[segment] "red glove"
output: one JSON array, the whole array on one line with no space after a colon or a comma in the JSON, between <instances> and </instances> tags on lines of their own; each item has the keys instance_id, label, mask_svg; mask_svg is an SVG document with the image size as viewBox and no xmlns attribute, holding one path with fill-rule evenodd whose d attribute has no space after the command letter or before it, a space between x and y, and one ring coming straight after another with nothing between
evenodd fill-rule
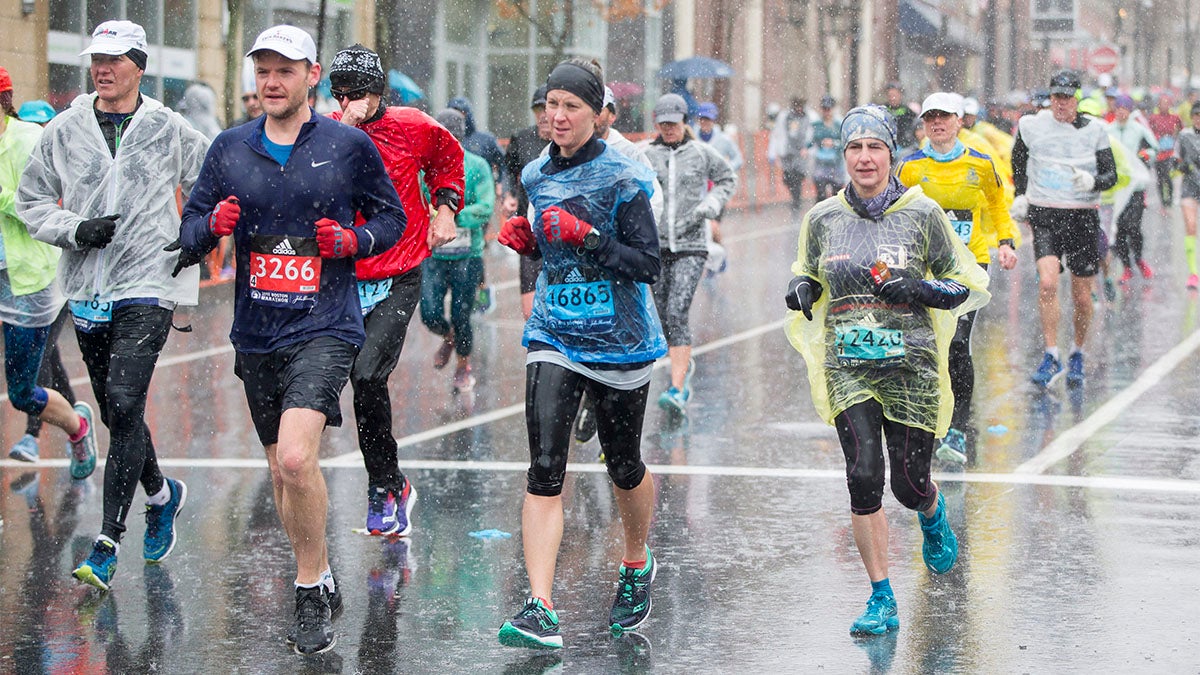
<instances>
[{"instance_id":1,"label":"red glove","mask_svg":"<svg viewBox=\"0 0 1200 675\"><path fill-rule=\"evenodd\" d=\"M557 207L552 206L544 210L542 217L544 231L548 241L561 243L578 247L583 245L584 237L593 229L590 224L577 218L569 213Z\"/></svg>"},{"instance_id":2,"label":"red glove","mask_svg":"<svg viewBox=\"0 0 1200 675\"><path fill-rule=\"evenodd\" d=\"M208 219L208 224L211 232L216 236L221 237L231 235L240 217L240 209L238 198L234 196L229 196L215 206Z\"/></svg>"},{"instance_id":3,"label":"red glove","mask_svg":"<svg viewBox=\"0 0 1200 675\"><path fill-rule=\"evenodd\" d=\"M342 258L354 256L358 249L357 236L353 228L342 227L337 221L327 218L316 221L316 236L320 256L324 258Z\"/></svg>"},{"instance_id":4,"label":"red glove","mask_svg":"<svg viewBox=\"0 0 1200 675\"><path fill-rule=\"evenodd\" d=\"M496 240L501 244L510 248L521 255L531 255L536 251L537 245L529 222L524 216L516 216L504 222Z\"/></svg>"}]
</instances>

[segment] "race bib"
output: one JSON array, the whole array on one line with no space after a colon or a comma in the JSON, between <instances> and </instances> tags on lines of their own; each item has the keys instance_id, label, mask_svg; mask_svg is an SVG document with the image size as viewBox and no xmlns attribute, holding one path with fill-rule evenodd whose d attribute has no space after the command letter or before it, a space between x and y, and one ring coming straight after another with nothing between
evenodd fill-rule
<instances>
[{"instance_id":1,"label":"race bib","mask_svg":"<svg viewBox=\"0 0 1200 675\"><path fill-rule=\"evenodd\" d=\"M553 279L548 275L546 303L551 316L560 320L587 320L614 316L614 308L611 282L600 278L597 271L573 266L565 275L559 272L560 279Z\"/></svg>"},{"instance_id":2,"label":"race bib","mask_svg":"<svg viewBox=\"0 0 1200 675\"><path fill-rule=\"evenodd\" d=\"M947 209L946 213L954 230L964 245L969 245L973 229L973 214L971 210L965 209Z\"/></svg>"},{"instance_id":3,"label":"race bib","mask_svg":"<svg viewBox=\"0 0 1200 675\"><path fill-rule=\"evenodd\" d=\"M315 238L281 235L254 235L251 240L249 287L251 300L271 306L294 309L314 306L320 285L321 263L318 245Z\"/></svg>"},{"instance_id":4,"label":"race bib","mask_svg":"<svg viewBox=\"0 0 1200 675\"><path fill-rule=\"evenodd\" d=\"M374 307L387 298L390 293L392 282L391 278L362 281L357 282L358 293L362 313L365 317Z\"/></svg>"},{"instance_id":5,"label":"race bib","mask_svg":"<svg viewBox=\"0 0 1200 675\"><path fill-rule=\"evenodd\" d=\"M870 361L879 361L899 358L905 355L903 332L897 329L876 328L865 326L836 326L836 346L838 360L845 362Z\"/></svg>"},{"instance_id":6,"label":"race bib","mask_svg":"<svg viewBox=\"0 0 1200 675\"><path fill-rule=\"evenodd\" d=\"M1050 191L1073 191L1073 171L1071 167L1057 164L1041 166L1033 177L1035 184Z\"/></svg>"},{"instance_id":7,"label":"race bib","mask_svg":"<svg viewBox=\"0 0 1200 675\"><path fill-rule=\"evenodd\" d=\"M72 314L77 324L81 322L93 324L106 324L112 322L112 302L99 299L98 293L92 299L80 301L72 300L68 302Z\"/></svg>"},{"instance_id":8,"label":"race bib","mask_svg":"<svg viewBox=\"0 0 1200 675\"><path fill-rule=\"evenodd\" d=\"M1175 137L1169 134L1159 137L1158 141L1159 151L1164 152L1173 150L1175 145Z\"/></svg>"},{"instance_id":9,"label":"race bib","mask_svg":"<svg viewBox=\"0 0 1200 675\"><path fill-rule=\"evenodd\" d=\"M439 254L458 256L465 256L469 254L471 249L473 229L469 228L459 227L456 226L456 236L454 240L440 246L436 249Z\"/></svg>"}]
</instances>

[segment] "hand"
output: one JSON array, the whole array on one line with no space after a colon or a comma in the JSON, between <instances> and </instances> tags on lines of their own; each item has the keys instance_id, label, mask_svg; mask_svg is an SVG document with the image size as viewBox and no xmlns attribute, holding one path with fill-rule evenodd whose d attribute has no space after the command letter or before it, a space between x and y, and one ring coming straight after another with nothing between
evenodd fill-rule
<instances>
[{"instance_id":1,"label":"hand","mask_svg":"<svg viewBox=\"0 0 1200 675\"><path fill-rule=\"evenodd\" d=\"M1009 210L1011 216L1015 221L1022 222L1027 221L1028 217L1029 204L1026 195L1020 195L1015 198L1012 203Z\"/></svg>"},{"instance_id":2,"label":"hand","mask_svg":"<svg viewBox=\"0 0 1200 675\"><path fill-rule=\"evenodd\" d=\"M998 247L998 257L1001 268L1005 270L1010 270L1015 267L1017 260L1017 256L1013 248L1007 244L1003 244Z\"/></svg>"},{"instance_id":3,"label":"hand","mask_svg":"<svg viewBox=\"0 0 1200 675\"><path fill-rule=\"evenodd\" d=\"M1075 190L1079 192L1090 192L1094 191L1095 185L1095 177L1091 174L1085 171L1078 169L1074 169L1072 180L1072 184Z\"/></svg>"},{"instance_id":4,"label":"hand","mask_svg":"<svg viewBox=\"0 0 1200 675\"><path fill-rule=\"evenodd\" d=\"M182 250L181 240L178 238L162 249L165 252L180 251L176 264L171 274L172 277L177 277L180 272L186 268L200 263L206 255Z\"/></svg>"},{"instance_id":5,"label":"hand","mask_svg":"<svg viewBox=\"0 0 1200 675\"><path fill-rule=\"evenodd\" d=\"M455 215L450 207L444 206L438 208L429 228L427 239L428 246L432 249L452 241L456 238Z\"/></svg>"},{"instance_id":6,"label":"hand","mask_svg":"<svg viewBox=\"0 0 1200 675\"><path fill-rule=\"evenodd\" d=\"M531 255L536 251L537 245L529 222L524 216L516 216L505 221L497 237L498 242L522 255Z\"/></svg>"},{"instance_id":7,"label":"hand","mask_svg":"<svg viewBox=\"0 0 1200 675\"><path fill-rule=\"evenodd\" d=\"M344 228L337 221L327 218L323 218L316 221L316 236L320 256L324 258L342 258L354 256L358 249L357 236L353 228Z\"/></svg>"},{"instance_id":8,"label":"hand","mask_svg":"<svg viewBox=\"0 0 1200 675\"><path fill-rule=\"evenodd\" d=\"M352 126L357 125L366 119L369 106L369 101L365 98L360 99L348 102L342 112L341 121L345 124Z\"/></svg>"},{"instance_id":9,"label":"hand","mask_svg":"<svg viewBox=\"0 0 1200 675\"><path fill-rule=\"evenodd\" d=\"M542 215L543 229L548 241L578 247L583 245L584 237L593 229L590 224L579 219L558 207L552 206L544 210Z\"/></svg>"},{"instance_id":10,"label":"hand","mask_svg":"<svg viewBox=\"0 0 1200 675\"><path fill-rule=\"evenodd\" d=\"M238 198L234 196L229 196L215 206L208 219L209 230L217 237L228 236L232 233L240 217L240 208Z\"/></svg>"},{"instance_id":11,"label":"hand","mask_svg":"<svg viewBox=\"0 0 1200 675\"><path fill-rule=\"evenodd\" d=\"M115 233L116 220L122 217L117 214L82 221L76 228L75 239L80 248L90 248L103 249L111 242Z\"/></svg>"},{"instance_id":12,"label":"hand","mask_svg":"<svg viewBox=\"0 0 1200 675\"><path fill-rule=\"evenodd\" d=\"M875 285L874 292L879 298L890 304L918 304L923 281L918 279L900 276L894 273L888 281Z\"/></svg>"},{"instance_id":13,"label":"hand","mask_svg":"<svg viewBox=\"0 0 1200 675\"><path fill-rule=\"evenodd\" d=\"M720 206L714 197L707 197L695 208L694 213L698 218L705 220L712 220L717 218L720 214Z\"/></svg>"},{"instance_id":14,"label":"hand","mask_svg":"<svg viewBox=\"0 0 1200 675\"><path fill-rule=\"evenodd\" d=\"M819 283L807 276L796 276L789 283L785 301L789 309L802 312L807 320L812 320L812 306L821 295L822 289Z\"/></svg>"}]
</instances>

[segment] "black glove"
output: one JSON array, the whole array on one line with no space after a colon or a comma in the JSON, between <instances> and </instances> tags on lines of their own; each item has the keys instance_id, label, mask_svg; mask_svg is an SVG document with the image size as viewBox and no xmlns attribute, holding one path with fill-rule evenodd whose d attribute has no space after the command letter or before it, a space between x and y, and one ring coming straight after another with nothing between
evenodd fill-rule
<instances>
[{"instance_id":1,"label":"black glove","mask_svg":"<svg viewBox=\"0 0 1200 675\"><path fill-rule=\"evenodd\" d=\"M162 249L165 252L180 251L177 262L171 274L172 277L177 277L180 272L186 268L200 263L206 255L182 250L181 240L177 238L176 240L172 242Z\"/></svg>"},{"instance_id":2,"label":"black glove","mask_svg":"<svg viewBox=\"0 0 1200 675\"><path fill-rule=\"evenodd\" d=\"M879 298L891 304L920 304L923 290L923 282L918 279L901 276L893 272L892 277L884 283L875 285L874 292Z\"/></svg>"},{"instance_id":3,"label":"black glove","mask_svg":"<svg viewBox=\"0 0 1200 675\"><path fill-rule=\"evenodd\" d=\"M77 244L83 248L92 248L103 249L111 242L115 232L116 220L122 217L117 214L82 221L77 227L75 237Z\"/></svg>"},{"instance_id":4,"label":"black glove","mask_svg":"<svg viewBox=\"0 0 1200 675\"><path fill-rule=\"evenodd\" d=\"M812 320L812 306L821 296L823 289L819 282L807 276L802 275L793 278L789 283L785 301L789 309L802 312L807 320Z\"/></svg>"}]
</instances>

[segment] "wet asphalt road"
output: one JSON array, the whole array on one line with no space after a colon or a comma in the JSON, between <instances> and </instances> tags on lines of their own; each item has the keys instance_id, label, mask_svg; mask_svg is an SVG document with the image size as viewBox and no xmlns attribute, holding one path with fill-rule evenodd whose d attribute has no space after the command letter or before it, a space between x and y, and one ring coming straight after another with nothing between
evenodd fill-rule
<instances>
[{"instance_id":1,"label":"wet asphalt road","mask_svg":"<svg viewBox=\"0 0 1200 675\"><path fill-rule=\"evenodd\" d=\"M415 321L391 385L403 467L419 491L411 539L388 541L352 533L364 519L366 479L351 425L327 431L322 453L331 506L328 536L333 568L346 599L333 652L304 660L285 646L294 570L226 338L232 305L228 285L203 290L200 306L178 314L195 332L172 334L155 376L147 416L165 471L190 486L178 546L161 566L144 565L137 554L144 525L134 509L112 592L101 596L69 578L100 526L101 474L72 485L59 432L45 429L37 466L0 459L0 672L365 672L369 673L714 672L1200 672L1200 643L1193 626L1200 595L1200 367L1197 294L1185 291L1180 216L1151 205L1146 214L1147 256L1158 276L1119 289L1114 302L1098 301L1084 388L1038 393L1027 379L1041 356L1030 245L1013 273L993 272L993 302L983 310L975 331L976 381L974 454L967 469L936 464L962 550L956 568L936 578L922 567L917 519L889 497L891 578L899 602L901 630L882 638L852 639L847 630L870 592L849 529L848 504L836 435L812 411L802 360L785 341L781 298L799 229L783 209L731 214L726 220L729 271L701 283L692 312L698 368L690 417L680 425L653 406L667 373L655 373L642 450L658 485L659 508L650 543L662 566L654 588L654 612L641 634L614 639L604 630L620 555L620 527L595 441L577 446L566 492L566 528L555 592L566 648L556 654L501 648L495 632L528 591L521 561L519 521L527 450L522 410L524 375L515 257L491 249L487 275L499 287L497 311L477 319L476 390L467 396L450 393L451 372L430 367L437 340ZM23 434L24 419L6 404L0 422L5 450ZM73 377L85 376L73 338L61 341ZM513 534L509 539L479 540L468 533L493 528ZM76 394L94 400L82 382Z\"/></svg>"}]
</instances>

